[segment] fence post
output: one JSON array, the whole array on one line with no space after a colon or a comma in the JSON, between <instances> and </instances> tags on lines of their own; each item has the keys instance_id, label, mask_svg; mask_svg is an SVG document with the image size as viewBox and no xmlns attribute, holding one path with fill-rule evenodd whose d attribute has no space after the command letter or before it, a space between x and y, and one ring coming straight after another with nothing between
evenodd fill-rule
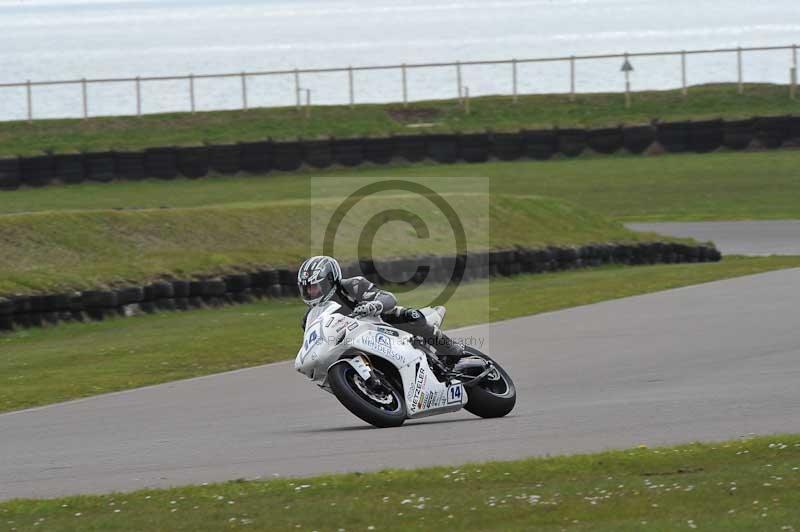
<instances>
[{"instance_id":1,"label":"fence post","mask_svg":"<svg viewBox=\"0 0 800 532\"><path fill-rule=\"evenodd\" d=\"M354 107L354 79L353 70L352 66L349 66L348 69L349 96L349 105L351 109Z\"/></svg>"},{"instance_id":2,"label":"fence post","mask_svg":"<svg viewBox=\"0 0 800 532\"><path fill-rule=\"evenodd\" d=\"M190 102L191 113L195 115L196 108L195 97L195 93L194 78L193 74L190 74L189 77Z\"/></svg>"},{"instance_id":3,"label":"fence post","mask_svg":"<svg viewBox=\"0 0 800 532\"><path fill-rule=\"evenodd\" d=\"M682 81L682 94L685 98L688 94L687 81L687 71L686 56L686 52L682 50L681 55L681 59Z\"/></svg>"},{"instance_id":4,"label":"fence post","mask_svg":"<svg viewBox=\"0 0 800 532\"><path fill-rule=\"evenodd\" d=\"M310 88L305 90L306 94L306 104L305 115L306 119L310 118L311 110L310 106L311 102L311 92Z\"/></svg>"},{"instance_id":5,"label":"fence post","mask_svg":"<svg viewBox=\"0 0 800 532\"><path fill-rule=\"evenodd\" d=\"M737 51L737 63L738 85L738 93L743 94L743 79L742 56L742 48L738 46Z\"/></svg>"},{"instance_id":6,"label":"fence post","mask_svg":"<svg viewBox=\"0 0 800 532\"><path fill-rule=\"evenodd\" d=\"M83 115L84 120L88 118L88 101L87 82L85 78L81 79L82 93Z\"/></svg>"},{"instance_id":7,"label":"fence post","mask_svg":"<svg viewBox=\"0 0 800 532\"><path fill-rule=\"evenodd\" d=\"M627 51L625 54L625 62L623 67L625 78L625 104L626 108L630 108L631 104L630 85L630 74L631 68L629 64L629 59Z\"/></svg>"},{"instance_id":8,"label":"fence post","mask_svg":"<svg viewBox=\"0 0 800 532\"><path fill-rule=\"evenodd\" d=\"M137 109L137 116L141 116L142 112L141 95L141 85L140 78L137 76L135 80L136 103Z\"/></svg>"},{"instance_id":9,"label":"fence post","mask_svg":"<svg viewBox=\"0 0 800 532\"><path fill-rule=\"evenodd\" d=\"M465 86L463 89L464 99L464 111L466 115L470 115L470 106L469 87Z\"/></svg>"},{"instance_id":10,"label":"fence post","mask_svg":"<svg viewBox=\"0 0 800 532\"><path fill-rule=\"evenodd\" d=\"M796 98L797 93L798 75L797 48L797 44L792 44L792 60L791 77L790 98L793 100L797 99Z\"/></svg>"},{"instance_id":11,"label":"fence post","mask_svg":"<svg viewBox=\"0 0 800 532\"><path fill-rule=\"evenodd\" d=\"M242 72L241 75L242 102L244 112L248 110L248 99L247 86L246 73Z\"/></svg>"},{"instance_id":12,"label":"fence post","mask_svg":"<svg viewBox=\"0 0 800 532\"><path fill-rule=\"evenodd\" d=\"M512 83L513 103L518 103L518 80L517 63L517 59L512 59Z\"/></svg>"},{"instance_id":13,"label":"fence post","mask_svg":"<svg viewBox=\"0 0 800 532\"><path fill-rule=\"evenodd\" d=\"M33 117L32 96L31 81L27 80L26 84L27 106L27 110L28 122L32 124Z\"/></svg>"},{"instance_id":14,"label":"fence post","mask_svg":"<svg viewBox=\"0 0 800 532\"><path fill-rule=\"evenodd\" d=\"M406 107L408 106L408 102L407 79L407 70L406 65L404 62L401 66L402 80L402 88L403 106Z\"/></svg>"},{"instance_id":15,"label":"fence post","mask_svg":"<svg viewBox=\"0 0 800 532\"><path fill-rule=\"evenodd\" d=\"M571 55L570 62L570 100L575 102L575 84L576 86L575 77L575 57Z\"/></svg>"},{"instance_id":16,"label":"fence post","mask_svg":"<svg viewBox=\"0 0 800 532\"><path fill-rule=\"evenodd\" d=\"M460 103L463 99L462 94L462 77L461 66L460 62L456 62L457 85L458 89L458 99Z\"/></svg>"},{"instance_id":17,"label":"fence post","mask_svg":"<svg viewBox=\"0 0 800 532\"><path fill-rule=\"evenodd\" d=\"M296 106L298 113L301 109L301 97L300 78L298 69L295 69L294 72L295 89L296 99Z\"/></svg>"}]
</instances>

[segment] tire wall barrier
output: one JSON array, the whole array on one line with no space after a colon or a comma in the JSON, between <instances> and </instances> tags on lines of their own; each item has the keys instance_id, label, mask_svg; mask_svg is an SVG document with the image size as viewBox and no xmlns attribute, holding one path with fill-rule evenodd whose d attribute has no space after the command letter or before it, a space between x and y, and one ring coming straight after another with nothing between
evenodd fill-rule
<instances>
[{"instance_id":1,"label":"tire wall barrier","mask_svg":"<svg viewBox=\"0 0 800 532\"><path fill-rule=\"evenodd\" d=\"M510 161L523 159L548 160L555 156L576 157L584 153L611 154L623 152L635 154L650 153L650 148L658 146L652 153L705 153L717 150L774 149L785 147L800 147L800 116L775 116L726 121L720 120L689 121L591 129L522 130L517 132L398 135L374 138L316 139L276 142L269 140L232 144L149 148L143 151L42 155L18 158L0 158L0 190L12 190L24 185L37 187L55 183L78 183L86 180L106 182L116 179L136 180L146 178L172 179L179 176L195 178L212 173L226 175L240 173L263 174L273 170L291 172L304 167L322 169L332 166L355 167L365 163L384 165L393 161L418 162L426 160L442 164L461 162L478 163L492 159Z\"/></svg>"},{"instance_id":2,"label":"tire wall barrier","mask_svg":"<svg viewBox=\"0 0 800 532\"><path fill-rule=\"evenodd\" d=\"M0 190L12 190L17 188L20 184L21 171L19 158L2 158L0 161Z\"/></svg>"},{"instance_id":3,"label":"tire wall barrier","mask_svg":"<svg viewBox=\"0 0 800 532\"><path fill-rule=\"evenodd\" d=\"M0 295L0 329L5 331L68 322L100 321L112 317L126 317L163 311L184 310L249 302L255 299L299 297L294 268L260 270L202 279L178 279L154 282L146 285L38 295ZM379 284L388 284L390 279L396 284L416 285L426 279L417 269L418 265L430 265L427 278L435 282L448 282L456 265L463 266L463 281L499 276L567 270L615 263L633 265L663 263L712 262L721 260L721 253L711 245L691 245L667 242L650 242L635 244L594 244L577 247L552 247L533 249L523 248L474 252L459 256L402 258L373 261L358 261L342 264L344 276L362 275Z\"/></svg>"}]
</instances>

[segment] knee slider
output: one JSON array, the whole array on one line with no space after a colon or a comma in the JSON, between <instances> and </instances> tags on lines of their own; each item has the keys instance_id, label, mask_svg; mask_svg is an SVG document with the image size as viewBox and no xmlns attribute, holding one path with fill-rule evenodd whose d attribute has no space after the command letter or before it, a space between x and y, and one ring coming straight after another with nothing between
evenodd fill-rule
<instances>
[{"instance_id":1,"label":"knee slider","mask_svg":"<svg viewBox=\"0 0 800 532\"><path fill-rule=\"evenodd\" d=\"M419 310L413 309L405 309L404 314L404 318L410 323L420 323L425 322L425 318L423 314Z\"/></svg>"}]
</instances>

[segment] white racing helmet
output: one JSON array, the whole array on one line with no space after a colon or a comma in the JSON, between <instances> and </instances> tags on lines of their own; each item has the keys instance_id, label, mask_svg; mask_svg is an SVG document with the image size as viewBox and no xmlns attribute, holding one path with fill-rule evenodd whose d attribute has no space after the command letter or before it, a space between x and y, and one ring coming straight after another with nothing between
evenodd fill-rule
<instances>
[{"instance_id":1,"label":"white racing helmet","mask_svg":"<svg viewBox=\"0 0 800 532\"><path fill-rule=\"evenodd\" d=\"M306 260L301 266L298 272L298 285L302 299L309 306L315 306L330 299L335 292L342 278L341 270L337 261L331 257L325 256L315 256Z\"/></svg>"}]
</instances>

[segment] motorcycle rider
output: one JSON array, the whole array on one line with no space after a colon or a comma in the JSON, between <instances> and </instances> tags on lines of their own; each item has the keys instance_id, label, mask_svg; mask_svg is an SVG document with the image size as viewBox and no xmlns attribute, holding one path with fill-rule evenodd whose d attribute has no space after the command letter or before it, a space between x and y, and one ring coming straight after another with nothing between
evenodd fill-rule
<instances>
[{"instance_id":1,"label":"motorcycle rider","mask_svg":"<svg viewBox=\"0 0 800 532\"><path fill-rule=\"evenodd\" d=\"M377 317L401 330L423 338L428 345L433 345L439 355L450 361L454 361L464 356L464 347L448 337L436 327L429 323L422 313L415 309L399 306L393 294L379 288L362 276L343 278L339 264L334 258L326 256L315 256L306 260L301 266L298 272L298 286L302 298L309 308L302 319L301 326L305 330L307 317L312 308L320 304L331 300L341 305L346 313L350 313L356 317Z\"/></svg>"}]
</instances>

